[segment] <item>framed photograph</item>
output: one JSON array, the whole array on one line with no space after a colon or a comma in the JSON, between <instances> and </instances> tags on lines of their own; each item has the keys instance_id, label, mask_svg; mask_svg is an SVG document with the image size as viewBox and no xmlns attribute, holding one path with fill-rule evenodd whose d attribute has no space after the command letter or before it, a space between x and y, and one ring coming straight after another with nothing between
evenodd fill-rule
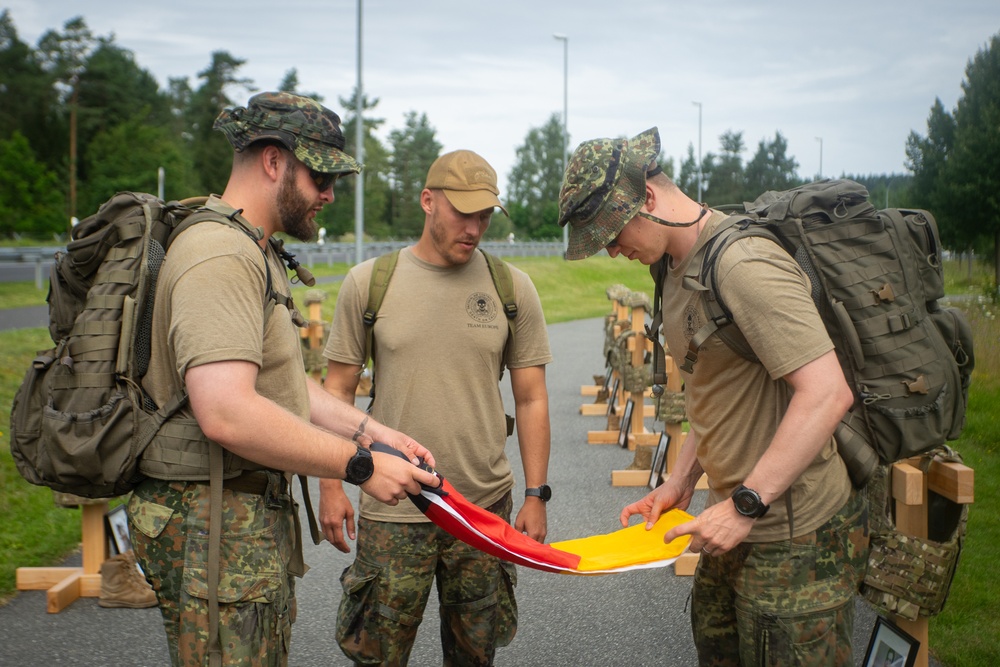
<instances>
[{"instance_id":1,"label":"framed photograph","mask_svg":"<svg viewBox=\"0 0 1000 667\"><path fill-rule=\"evenodd\" d=\"M125 505L119 505L105 514L106 529L111 543L117 555L132 550L132 544L130 539L128 521Z\"/></svg>"},{"instance_id":2,"label":"framed photograph","mask_svg":"<svg viewBox=\"0 0 1000 667\"><path fill-rule=\"evenodd\" d=\"M607 401L608 406L606 416L610 417L616 413L617 407L617 401L619 390L620 379L616 377L614 382Z\"/></svg>"},{"instance_id":3,"label":"framed photograph","mask_svg":"<svg viewBox=\"0 0 1000 667\"><path fill-rule=\"evenodd\" d=\"M632 415L634 407L634 401L630 398L626 403L619 426L618 445L623 448L628 448L628 437Z\"/></svg>"},{"instance_id":4,"label":"framed photograph","mask_svg":"<svg viewBox=\"0 0 1000 667\"><path fill-rule=\"evenodd\" d=\"M665 470L666 458L670 442L670 436L664 431L662 431L658 443L653 455L648 486L651 491L662 483L662 477Z\"/></svg>"},{"instance_id":5,"label":"framed photograph","mask_svg":"<svg viewBox=\"0 0 1000 667\"><path fill-rule=\"evenodd\" d=\"M888 620L882 617L878 617L875 624L862 665L866 667L913 667L919 647L919 642L910 635Z\"/></svg>"}]
</instances>

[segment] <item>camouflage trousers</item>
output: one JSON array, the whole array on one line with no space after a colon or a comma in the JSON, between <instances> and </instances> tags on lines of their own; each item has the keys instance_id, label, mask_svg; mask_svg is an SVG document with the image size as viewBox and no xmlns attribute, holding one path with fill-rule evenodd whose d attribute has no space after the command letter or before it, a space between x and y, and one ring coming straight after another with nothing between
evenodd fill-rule
<instances>
[{"instance_id":1,"label":"camouflage trousers","mask_svg":"<svg viewBox=\"0 0 1000 667\"><path fill-rule=\"evenodd\" d=\"M271 488L263 495L223 490L219 599L222 663L228 666L285 666L287 661L295 605L293 577L288 572L294 537L292 513L294 506L286 491ZM172 664L176 667L199 667L206 665L209 639L208 594L209 504L209 484L147 480L136 488L128 504L133 545L139 563L156 592L168 640Z\"/></svg>"},{"instance_id":2,"label":"camouflage trousers","mask_svg":"<svg viewBox=\"0 0 1000 667\"><path fill-rule=\"evenodd\" d=\"M696 570L692 596L692 627L700 664L718 667L755 666L830 666L853 665L852 638L854 615L854 597L864 576L868 552L868 517L865 496L852 488L849 500L830 520L813 532L793 539L769 543L744 543L727 553L717 557L703 555Z\"/></svg>"},{"instance_id":3,"label":"camouflage trousers","mask_svg":"<svg viewBox=\"0 0 1000 667\"><path fill-rule=\"evenodd\" d=\"M344 653L359 665L406 666L435 577L440 605L440 628L444 666L485 666L493 664L496 649L510 643L516 631L517 612L513 589L517 582L514 566L458 541L433 523L391 523L359 519L356 560L341 575L343 591L337 618L337 640ZM507 493L502 499L487 509L509 522L512 506L511 494Z\"/></svg>"}]
</instances>

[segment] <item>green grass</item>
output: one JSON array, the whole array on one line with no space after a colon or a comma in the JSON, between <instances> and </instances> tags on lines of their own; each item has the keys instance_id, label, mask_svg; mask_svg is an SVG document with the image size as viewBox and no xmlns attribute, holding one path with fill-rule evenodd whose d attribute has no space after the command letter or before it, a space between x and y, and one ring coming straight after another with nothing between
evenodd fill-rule
<instances>
[{"instance_id":1,"label":"green grass","mask_svg":"<svg viewBox=\"0 0 1000 667\"><path fill-rule=\"evenodd\" d=\"M17 308L41 305L45 305L48 291L48 282L46 281L42 289L36 289L34 281L26 281L22 282L0 282L0 308Z\"/></svg>"},{"instance_id":2,"label":"green grass","mask_svg":"<svg viewBox=\"0 0 1000 667\"><path fill-rule=\"evenodd\" d=\"M1000 460L997 449L1000 442L1000 324L996 318L997 305L982 297L992 279L992 270L974 264L971 280L966 266L946 265L947 293L970 295L961 305L967 312L975 334L976 363L965 432L953 446L976 472L975 503L971 506L967 539L949 600L943 612L929 623L931 652L946 666L992 667L1000 663L1000 650L995 639L1000 635L1000 601L991 572L1000 538ZM55 507L50 490L26 484L15 470L9 451L6 418L0 428L0 514L6 518L0 537L0 602L14 593L14 572L17 567L54 565L79 546L80 512ZM602 316L611 310L604 290L617 282L652 296L652 282L645 266L599 256L582 262L567 262L553 258L522 258L509 261L530 275L537 288L549 323ZM45 328L0 333L0 405L6 414L33 352L51 345ZM43 304L45 295L26 282L13 285L0 285L0 307ZM328 296L322 303L323 321L331 319L340 282L320 283L318 287ZM312 268L316 275L343 275L346 265ZM305 313L306 286L294 287L293 297Z\"/></svg>"},{"instance_id":3,"label":"green grass","mask_svg":"<svg viewBox=\"0 0 1000 667\"><path fill-rule=\"evenodd\" d=\"M8 418L13 398L34 353L52 345L46 328L0 332L0 405L5 416L0 427L0 516L4 516L4 526L0 534L0 601L15 589L14 575L17 567L51 565L58 562L76 547L80 540L80 511L57 507L53 502L53 493L48 489L27 484L17 471L9 450Z\"/></svg>"}]
</instances>

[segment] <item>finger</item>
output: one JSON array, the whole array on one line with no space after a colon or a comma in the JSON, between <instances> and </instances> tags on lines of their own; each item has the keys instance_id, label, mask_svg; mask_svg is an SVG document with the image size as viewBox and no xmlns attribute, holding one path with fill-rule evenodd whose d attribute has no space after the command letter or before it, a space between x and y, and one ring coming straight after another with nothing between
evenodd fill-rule
<instances>
[{"instance_id":1,"label":"finger","mask_svg":"<svg viewBox=\"0 0 1000 667\"><path fill-rule=\"evenodd\" d=\"M633 515L638 513L635 502L633 504L626 506L622 511L620 515L620 522L623 527L628 527L629 520Z\"/></svg>"},{"instance_id":2,"label":"finger","mask_svg":"<svg viewBox=\"0 0 1000 667\"><path fill-rule=\"evenodd\" d=\"M692 522L688 522L674 527L667 531L663 539L666 544L681 536L686 535L693 535L693 529Z\"/></svg>"},{"instance_id":3,"label":"finger","mask_svg":"<svg viewBox=\"0 0 1000 667\"><path fill-rule=\"evenodd\" d=\"M356 539L356 529L355 522L353 516L351 516L346 519L347 531L348 536L352 540Z\"/></svg>"}]
</instances>

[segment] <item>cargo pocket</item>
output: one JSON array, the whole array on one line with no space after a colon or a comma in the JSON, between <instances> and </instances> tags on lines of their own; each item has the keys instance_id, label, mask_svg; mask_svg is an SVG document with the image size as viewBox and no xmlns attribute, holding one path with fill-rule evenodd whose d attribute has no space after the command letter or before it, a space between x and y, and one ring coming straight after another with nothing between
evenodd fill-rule
<instances>
[{"instance_id":1,"label":"cargo pocket","mask_svg":"<svg viewBox=\"0 0 1000 667\"><path fill-rule=\"evenodd\" d=\"M127 511L132 527L151 540L157 539L166 527L174 513L170 508L142 498L134 492L128 501Z\"/></svg>"},{"instance_id":2,"label":"cargo pocket","mask_svg":"<svg viewBox=\"0 0 1000 667\"><path fill-rule=\"evenodd\" d=\"M264 509L261 501L254 507L248 503L240 509L245 513L243 526L255 526L255 530L232 532L223 529L220 541L218 601L222 603L286 603L282 592L287 586L287 574L282 559L283 550L276 535L275 511ZM204 531L189 531L186 548L183 586L188 594L199 599L208 599L208 566L209 536L207 526ZM223 520L225 526L232 525Z\"/></svg>"},{"instance_id":3,"label":"cargo pocket","mask_svg":"<svg viewBox=\"0 0 1000 667\"><path fill-rule=\"evenodd\" d=\"M336 632L336 639L341 649L347 656L358 664L379 664L383 661L378 628L378 614L377 585L380 568L356 559L354 563L343 571L340 580L343 590L337 617Z\"/></svg>"},{"instance_id":4,"label":"cargo pocket","mask_svg":"<svg viewBox=\"0 0 1000 667\"><path fill-rule=\"evenodd\" d=\"M752 624L753 632L749 637L741 633L740 640L741 662L745 665L756 665L771 667L800 664L842 664L837 656L838 651L849 645L843 639L843 629L837 626L846 622L842 607L817 611L810 613L791 616L760 614L751 620L744 617L740 625ZM744 616L746 612L737 606L737 616Z\"/></svg>"},{"instance_id":5,"label":"cargo pocket","mask_svg":"<svg viewBox=\"0 0 1000 667\"><path fill-rule=\"evenodd\" d=\"M500 561L501 571L501 578L498 588L498 601L496 639L495 646L500 647L507 646L512 642L517 630L518 612L515 594L515 589L517 582L517 574L515 565L506 561Z\"/></svg>"}]
</instances>

